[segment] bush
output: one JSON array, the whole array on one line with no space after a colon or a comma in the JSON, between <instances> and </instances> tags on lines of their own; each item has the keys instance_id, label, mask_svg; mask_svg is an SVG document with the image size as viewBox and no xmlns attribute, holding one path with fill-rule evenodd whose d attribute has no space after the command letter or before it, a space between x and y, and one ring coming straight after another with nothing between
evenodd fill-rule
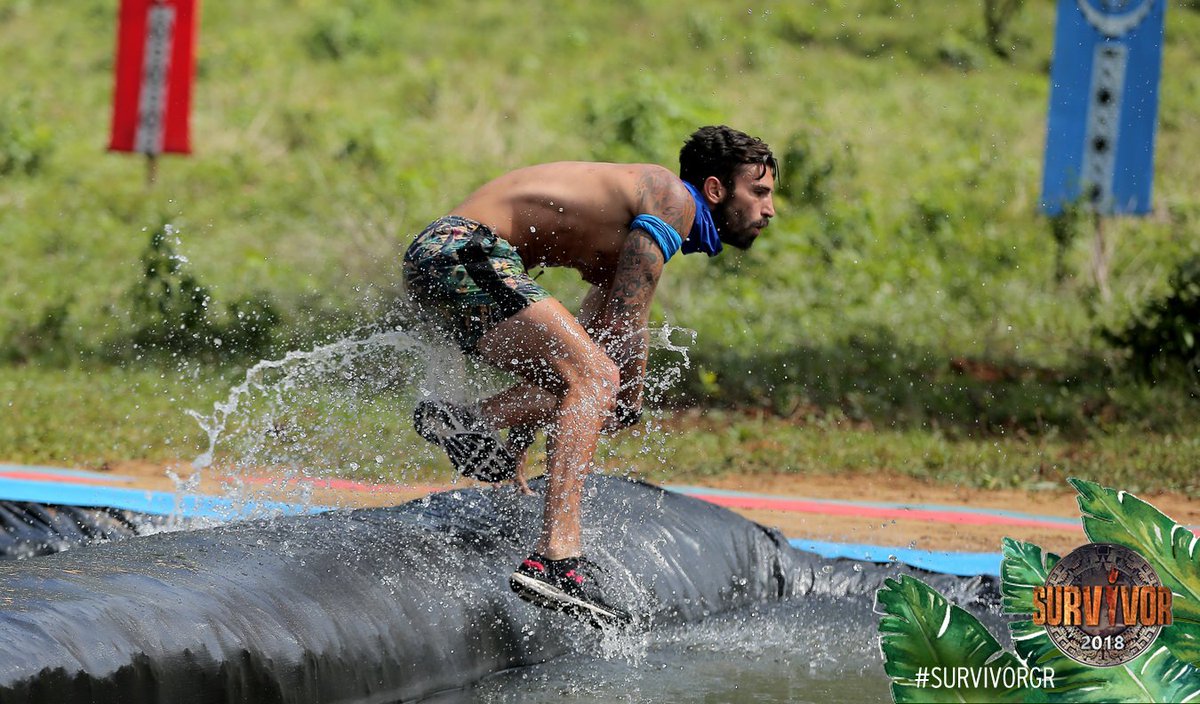
<instances>
[{"instance_id":1,"label":"bush","mask_svg":"<svg viewBox=\"0 0 1200 704\"><path fill-rule=\"evenodd\" d=\"M53 141L51 133L45 127L37 125L30 112L29 101L22 99L8 99L0 103L0 176L23 174L29 176L35 175L42 170L53 149Z\"/></svg>"},{"instance_id":2,"label":"bush","mask_svg":"<svg viewBox=\"0 0 1200 704\"><path fill-rule=\"evenodd\" d=\"M793 203L822 207L834 189L835 181L840 178L853 178L855 167L850 145L846 144L839 152L827 144L828 140L803 131L794 134L786 141L780 151L781 173L776 192Z\"/></svg>"},{"instance_id":3,"label":"bush","mask_svg":"<svg viewBox=\"0 0 1200 704\"><path fill-rule=\"evenodd\" d=\"M174 250L179 241L177 232L169 223L152 233L148 246L141 256L143 277L132 290L134 329L131 339L137 348L193 356L213 356L217 353L264 356L271 344L274 331L280 320L273 304L266 295L244 298L231 305L223 321L214 314L216 306L210 293L187 268L188 260Z\"/></svg>"},{"instance_id":4,"label":"bush","mask_svg":"<svg viewBox=\"0 0 1200 704\"><path fill-rule=\"evenodd\" d=\"M1049 218L1052 238L1055 244L1055 282L1060 283L1065 281L1070 275L1067 264L1067 255L1073 245L1083 234L1089 218L1089 213L1082 203L1073 203L1063 208L1062 212Z\"/></svg>"},{"instance_id":5,"label":"bush","mask_svg":"<svg viewBox=\"0 0 1200 704\"><path fill-rule=\"evenodd\" d=\"M1162 297L1151 301L1118 331L1104 330L1101 334L1105 340L1129 354L1131 363L1138 372L1150 378L1160 377L1173 364L1184 363L1192 375L1200 375L1200 257L1194 257L1180 264L1170 277L1169 292Z\"/></svg>"},{"instance_id":6,"label":"bush","mask_svg":"<svg viewBox=\"0 0 1200 704\"><path fill-rule=\"evenodd\" d=\"M1024 0L983 0L985 38L989 47L998 57L1006 58L1010 55L1008 49L1004 44L1004 37L1011 23L1019 14L1024 4Z\"/></svg>"},{"instance_id":7,"label":"bush","mask_svg":"<svg viewBox=\"0 0 1200 704\"><path fill-rule=\"evenodd\" d=\"M953 30L948 30L940 36L937 45L937 56L943 63L957 68L965 72L981 69L986 66L986 58L979 50L976 44Z\"/></svg>"},{"instance_id":8,"label":"bush","mask_svg":"<svg viewBox=\"0 0 1200 704\"><path fill-rule=\"evenodd\" d=\"M373 24L362 3L353 3L349 5L338 5L317 16L313 22L313 27L304 39L304 45L309 56L314 59L340 61L354 54L372 55L378 52L380 45L379 37L373 30Z\"/></svg>"},{"instance_id":9,"label":"bush","mask_svg":"<svg viewBox=\"0 0 1200 704\"><path fill-rule=\"evenodd\" d=\"M594 158L607 161L641 161L661 163L674 163L683 138L701 125L710 123L699 109L680 96L669 92L667 88L651 79L640 76L633 87L609 100L590 100L585 108L585 120L594 144Z\"/></svg>"},{"instance_id":10,"label":"bush","mask_svg":"<svg viewBox=\"0 0 1200 704\"><path fill-rule=\"evenodd\" d=\"M67 361L77 346L77 341L71 338L66 328L69 317L69 307L72 301L68 299L48 306L33 322L13 329L0 349L0 360L10 363L28 363L36 359L51 360L58 362Z\"/></svg>"}]
</instances>

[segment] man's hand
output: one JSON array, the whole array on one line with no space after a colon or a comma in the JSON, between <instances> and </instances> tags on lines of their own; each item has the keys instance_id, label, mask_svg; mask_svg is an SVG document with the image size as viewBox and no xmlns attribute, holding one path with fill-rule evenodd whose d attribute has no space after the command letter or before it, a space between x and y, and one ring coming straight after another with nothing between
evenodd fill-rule
<instances>
[{"instance_id":1,"label":"man's hand","mask_svg":"<svg viewBox=\"0 0 1200 704\"><path fill-rule=\"evenodd\" d=\"M526 452L521 452L517 457L517 464L515 469L515 473L512 479L514 486L519 493L529 496L536 493L528 486L525 472L526 460Z\"/></svg>"},{"instance_id":2,"label":"man's hand","mask_svg":"<svg viewBox=\"0 0 1200 704\"><path fill-rule=\"evenodd\" d=\"M635 407L619 400L613 412L606 421L602 431L607 434L612 434L639 423L643 415L640 407Z\"/></svg>"}]
</instances>

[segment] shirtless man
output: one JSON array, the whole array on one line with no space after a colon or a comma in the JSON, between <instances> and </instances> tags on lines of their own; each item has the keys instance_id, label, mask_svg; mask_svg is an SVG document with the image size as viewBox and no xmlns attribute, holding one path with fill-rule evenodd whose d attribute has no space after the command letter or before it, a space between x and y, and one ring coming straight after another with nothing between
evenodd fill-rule
<instances>
[{"instance_id":1,"label":"shirtless man","mask_svg":"<svg viewBox=\"0 0 1200 704\"><path fill-rule=\"evenodd\" d=\"M680 151L680 177L657 165L565 162L519 168L484 185L418 236L404 257L404 280L411 297L464 351L523 378L523 382L470 408L423 400L415 411L415 424L421 436L441 446L462 474L492 482L516 477L535 428L547 428L548 464L541 535L535 550L510 577L510 586L524 599L601 624L627 622L630 615L607 601L581 543L580 507L583 487L600 434L631 426L640 419L647 354L647 325L651 301L665 263L678 251L717 254L724 244L747 250L775 214L772 197L778 166L766 143L722 125L696 130ZM526 266L571 266L591 285L577 318L526 274ZM501 441L498 430L510 427L507 442Z\"/></svg>"}]
</instances>

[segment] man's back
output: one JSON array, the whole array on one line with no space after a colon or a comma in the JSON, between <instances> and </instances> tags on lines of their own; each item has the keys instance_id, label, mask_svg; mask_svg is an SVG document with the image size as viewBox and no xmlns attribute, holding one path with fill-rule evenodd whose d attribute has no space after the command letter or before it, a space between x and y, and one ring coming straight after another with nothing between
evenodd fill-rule
<instances>
[{"instance_id":1,"label":"man's back","mask_svg":"<svg viewBox=\"0 0 1200 704\"><path fill-rule=\"evenodd\" d=\"M685 238L695 214L694 202L682 182L668 170L656 165L579 162L558 162L517 169L483 185L450 213L483 222L513 245L528 265L566 266L577 269L590 283L603 284L610 280L633 218L641 214L655 215L673 226Z\"/></svg>"}]
</instances>

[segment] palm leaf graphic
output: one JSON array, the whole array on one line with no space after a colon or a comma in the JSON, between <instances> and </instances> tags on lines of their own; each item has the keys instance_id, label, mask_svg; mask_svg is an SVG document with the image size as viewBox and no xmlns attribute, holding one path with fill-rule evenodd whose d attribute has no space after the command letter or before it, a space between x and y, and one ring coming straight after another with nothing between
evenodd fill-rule
<instances>
[{"instance_id":1,"label":"palm leaf graphic","mask_svg":"<svg viewBox=\"0 0 1200 704\"><path fill-rule=\"evenodd\" d=\"M1040 691L1028 687L1009 691L1004 689L940 688L921 687L917 674L922 668L939 667L943 668L966 667L978 670L986 668L1018 668L1020 664L1016 657L1002 649L998 642L974 616L949 602L935 590L919 580L906 575L897 580L889 578L877 594L877 611L882 614L879 625L881 651L885 659L885 670L892 679L892 695L895 702L1046 702Z\"/></svg>"},{"instance_id":2,"label":"palm leaf graphic","mask_svg":"<svg viewBox=\"0 0 1200 704\"><path fill-rule=\"evenodd\" d=\"M1051 553L1044 553L1040 547L1031 543L1004 538L1002 542L1003 555L1001 570L1003 607L1006 613L1015 615L1032 614L1034 610L1032 599L1033 587L1043 585L1049 572L1060 559L1058 555Z\"/></svg>"},{"instance_id":3,"label":"palm leaf graphic","mask_svg":"<svg viewBox=\"0 0 1200 704\"><path fill-rule=\"evenodd\" d=\"M1097 667L1081 664L1062 654L1042 628L1029 621L1010 624L1016 650L1029 667L1052 668L1054 687L1046 691L1052 702L1108 703L1115 702L1190 702L1200 696L1200 671L1175 657L1166 646L1157 643L1149 650L1128 663L1112 667Z\"/></svg>"},{"instance_id":4,"label":"palm leaf graphic","mask_svg":"<svg viewBox=\"0 0 1200 704\"><path fill-rule=\"evenodd\" d=\"M1070 483L1078 490L1084 530L1090 541L1119 544L1134 550L1150 563L1162 581L1173 593L1173 625L1164 627L1157 643L1167 646L1176 657L1193 666L1200 666L1200 548L1200 539L1189 530L1160 512L1150 504L1129 493L1118 491L1079 479L1069 479Z\"/></svg>"}]
</instances>

